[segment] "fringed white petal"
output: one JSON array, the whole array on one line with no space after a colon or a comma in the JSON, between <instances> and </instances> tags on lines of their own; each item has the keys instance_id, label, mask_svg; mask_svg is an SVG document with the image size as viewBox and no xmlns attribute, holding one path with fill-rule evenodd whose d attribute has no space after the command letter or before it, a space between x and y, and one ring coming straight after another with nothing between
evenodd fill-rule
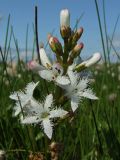
<instances>
[{"instance_id":1,"label":"fringed white petal","mask_svg":"<svg viewBox=\"0 0 120 160\"><path fill-rule=\"evenodd\" d=\"M70 83L70 82L67 76L57 76L56 81L58 84L59 85L69 85Z\"/></svg>"},{"instance_id":2,"label":"fringed white petal","mask_svg":"<svg viewBox=\"0 0 120 160\"><path fill-rule=\"evenodd\" d=\"M39 71L39 75L44 79L48 81L50 81L55 80L55 76L52 71L53 70L42 70L44 71Z\"/></svg>"},{"instance_id":3,"label":"fringed white petal","mask_svg":"<svg viewBox=\"0 0 120 160\"><path fill-rule=\"evenodd\" d=\"M28 83L25 89L27 95L31 96L32 97L34 89L35 89L39 82L33 83L35 82L31 82L29 83Z\"/></svg>"},{"instance_id":4,"label":"fringed white petal","mask_svg":"<svg viewBox=\"0 0 120 160\"><path fill-rule=\"evenodd\" d=\"M78 75L73 72L73 68L76 66L74 64L70 66L69 65L67 73L70 79L72 85L76 85L77 81L78 76L77 78L77 76Z\"/></svg>"},{"instance_id":5,"label":"fringed white petal","mask_svg":"<svg viewBox=\"0 0 120 160\"><path fill-rule=\"evenodd\" d=\"M71 100L71 107L73 112L78 108L79 100L78 98L72 97Z\"/></svg>"},{"instance_id":6,"label":"fringed white petal","mask_svg":"<svg viewBox=\"0 0 120 160\"><path fill-rule=\"evenodd\" d=\"M50 111L50 118L57 118L64 117L68 112L60 108Z\"/></svg>"},{"instance_id":7,"label":"fringed white petal","mask_svg":"<svg viewBox=\"0 0 120 160\"><path fill-rule=\"evenodd\" d=\"M21 91L17 91L17 92L12 93L9 97L14 100L18 101L22 99L23 99L25 94Z\"/></svg>"},{"instance_id":8,"label":"fringed white petal","mask_svg":"<svg viewBox=\"0 0 120 160\"><path fill-rule=\"evenodd\" d=\"M40 103L34 99L31 99L30 103L26 104L25 107L26 108L28 108L29 112L33 113L35 115L39 115L44 111L43 104Z\"/></svg>"},{"instance_id":9,"label":"fringed white petal","mask_svg":"<svg viewBox=\"0 0 120 160\"><path fill-rule=\"evenodd\" d=\"M85 78L81 79L80 80L77 86L77 88L80 90L78 91L83 91L84 90L88 87L89 81L87 78L83 79Z\"/></svg>"},{"instance_id":10,"label":"fringed white petal","mask_svg":"<svg viewBox=\"0 0 120 160\"><path fill-rule=\"evenodd\" d=\"M83 92L82 96L90 99L97 100L99 98L97 97L96 97L91 89L87 89Z\"/></svg>"},{"instance_id":11,"label":"fringed white petal","mask_svg":"<svg viewBox=\"0 0 120 160\"><path fill-rule=\"evenodd\" d=\"M19 101L20 99L21 103L23 103L31 99L33 94L33 92L35 88L38 84L40 82L34 83L35 82L32 82L28 83L25 89L25 93L21 91L14 92L14 93L9 96L11 99L18 101Z\"/></svg>"},{"instance_id":12,"label":"fringed white petal","mask_svg":"<svg viewBox=\"0 0 120 160\"><path fill-rule=\"evenodd\" d=\"M48 137L50 140L52 137L53 129L52 128L52 124L48 118L44 118L46 119L43 119L42 124L44 131L44 132Z\"/></svg>"},{"instance_id":13,"label":"fringed white petal","mask_svg":"<svg viewBox=\"0 0 120 160\"><path fill-rule=\"evenodd\" d=\"M53 102L53 96L54 95L50 94L46 96L46 99L44 104L44 108L48 110L51 106Z\"/></svg>"},{"instance_id":14,"label":"fringed white petal","mask_svg":"<svg viewBox=\"0 0 120 160\"><path fill-rule=\"evenodd\" d=\"M41 121L40 120L37 116L30 116L28 117L27 117L21 120L21 123L24 124L31 124L35 123L35 124Z\"/></svg>"}]
</instances>

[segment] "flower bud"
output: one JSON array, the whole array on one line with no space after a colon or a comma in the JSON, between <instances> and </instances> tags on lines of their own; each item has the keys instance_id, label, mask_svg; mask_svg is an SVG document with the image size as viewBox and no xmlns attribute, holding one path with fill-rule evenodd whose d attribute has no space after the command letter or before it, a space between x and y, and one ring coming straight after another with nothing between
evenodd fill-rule
<instances>
[{"instance_id":1,"label":"flower bud","mask_svg":"<svg viewBox=\"0 0 120 160\"><path fill-rule=\"evenodd\" d=\"M44 46L40 46L40 51L39 49L40 55L40 57L42 65L46 67L47 68L51 67L52 65L46 53L44 48L42 47Z\"/></svg>"},{"instance_id":2,"label":"flower bud","mask_svg":"<svg viewBox=\"0 0 120 160\"><path fill-rule=\"evenodd\" d=\"M68 62L70 64L72 64L74 59L75 58L80 55L82 48L83 50L84 44L82 43L78 44L73 48L73 49L69 57Z\"/></svg>"},{"instance_id":3,"label":"flower bud","mask_svg":"<svg viewBox=\"0 0 120 160\"><path fill-rule=\"evenodd\" d=\"M53 37L49 35L48 40L49 40L49 44L53 52L54 52L58 55L60 56L63 55L63 51L62 46L58 39L55 37Z\"/></svg>"},{"instance_id":4,"label":"flower bud","mask_svg":"<svg viewBox=\"0 0 120 160\"><path fill-rule=\"evenodd\" d=\"M94 53L92 57L89 59L85 61L84 61L75 67L75 70L79 72L80 71L93 65L97 63L101 58L101 54L99 53Z\"/></svg>"},{"instance_id":5,"label":"flower bud","mask_svg":"<svg viewBox=\"0 0 120 160\"><path fill-rule=\"evenodd\" d=\"M71 36L71 28L70 27L62 26L61 25L60 32L63 39L68 38Z\"/></svg>"},{"instance_id":6,"label":"flower bud","mask_svg":"<svg viewBox=\"0 0 120 160\"><path fill-rule=\"evenodd\" d=\"M27 63L27 68L28 70L32 70L32 71L36 72L45 68L43 67L36 62L35 60L32 60Z\"/></svg>"},{"instance_id":7,"label":"flower bud","mask_svg":"<svg viewBox=\"0 0 120 160\"><path fill-rule=\"evenodd\" d=\"M73 44L77 42L80 38L83 32L83 28L82 27L80 28L75 32L73 36L72 41Z\"/></svg>"},{"instance_id":8,"label":"flower bud","mask_svg":"<svg viewBox=\"0 0 120 160\"><path fill-rule=\"evenodd\" d=\"M63 27L61 26L70 27L70 14L68 9L63 9L62 11L61 9L60 16L60 26Z\"/></svg>"},{"instance_id":9,"label":"flower bud","mask_svg":"<svg viewBox=\"0 0 120 160\"><path fill-rule=\"evenodd\" d=\"M92 57L86 61L85 62L85 66L88 67L89 67L97 63L101 58L101 54L97 52L98 53L94 53Z\"/></svg>"}]
</instances>

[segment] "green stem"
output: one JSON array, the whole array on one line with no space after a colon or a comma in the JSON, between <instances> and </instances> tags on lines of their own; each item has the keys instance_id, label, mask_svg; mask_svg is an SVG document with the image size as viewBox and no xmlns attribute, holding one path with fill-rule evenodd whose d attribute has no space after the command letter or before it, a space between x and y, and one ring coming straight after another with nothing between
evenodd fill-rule
<instances>
[{"instance_id":1,"label":"green stem","mask_svg":"<svg viewBox=\"0 0 120 160\"><path fill-rule=\"evenodd\" d=\"M100 147L100 151L102 155L103 154L103 150L101 141L98 128L97 125L97 123L94 111L92 105L92 101L90 99L90 104L93 117L96 130L97 134Z\"/></svg>"},{"instance_id":2,"label":"green stem","mask_svg":"<svg viewBox=\"0 0 120 160\"><path fill-rule=\"evenodd\" d=\"M100 17L98 5L97 0L95 0L95 3L97 14L99 26L101 38L103 50L105 62L106 65L106 58L105 47L103 35L102 26Z\"/></svg>"}]
</instances>

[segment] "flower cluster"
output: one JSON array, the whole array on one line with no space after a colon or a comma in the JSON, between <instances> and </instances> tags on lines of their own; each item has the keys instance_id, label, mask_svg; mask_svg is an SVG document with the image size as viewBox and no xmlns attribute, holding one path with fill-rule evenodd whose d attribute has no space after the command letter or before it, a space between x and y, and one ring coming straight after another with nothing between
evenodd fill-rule
<instances>
[{"instance_id":1,"label":"flower cluster","mask_svg":"<svg viewBox=\"0 0 120 160\"><path fill-rule=\"evenodd\" d=\"M33 93L39 82L36 83L32 82L28 84L23 92L21 91L15 92L10 95L10 98L16 101L16 105L14 107L14 116L20 115L21 123L26 124L33 124L42 126L44 132L50 140L52 137L54 123L53 119L58 118L62 118L69 114L69 111L64 110L64 105L65 107L66 102L70 102L71 106L70 111L75 112L79 106L83 98L93 99L94 100L99 99L95 95L92 90L89 86L90 82L89 77L86 73L86 76L82 77L80 73L81 73L87 68L96 63L100 60L101 56L99 53L94 53L91 58L78 64L75 63L75 59L80 56L81 51L84 47L83 43L78 43L78 39L79 40L83 32L83 28L75 29L77 30L72 30L70 26L70 15L69 10L65 9L60 12L60 32L62 39L63 37L64 45L63 47L57 37L55 37L49 34L48 39L49 46L56 56L56 60L53 62L51 62L47 55L43 45L40 45L39 51L41 64L37 63L37 61L30 61L27 65L29 69L35 72L42 78L50 83L55 84L56 90L54 90L54 94L50 94L46 95L45 101L38 101L33 97Z\"/></svg>"}]
</instances>

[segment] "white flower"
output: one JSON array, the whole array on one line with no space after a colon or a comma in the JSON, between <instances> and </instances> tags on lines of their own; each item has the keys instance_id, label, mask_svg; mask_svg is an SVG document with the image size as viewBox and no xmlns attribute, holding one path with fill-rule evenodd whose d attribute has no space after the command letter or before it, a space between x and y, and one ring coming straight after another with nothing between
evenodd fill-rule
<instances>
[{"instance_id":1,"label":"white flower","mask_svg":"<svg viewBox=\"0 0 120 160\"><path fill-rule=\"evenodd\" d=\"M44 48L42 48L40 49L40 53L41 61L42 65L40 65L36 62L32 61L34 62L31 61L29 64L29 69L30 67L33 71L37 71L42 78L48 81L53 81L60 85L66 85L70 83L69 78L68 80L67 76L63 76L63 70L62 66L58 63L51 64L51 63L48 57L47 56L45 51Z\"/></svg>"},{"instance_id":2,"label":"white flower","mask_svg":"<svg viewBox=\"0 0 120 160\"><path fill-rule=\"evenodd\" d=\"M14 115L16 116L17 115L22 111L20 110L27 106L28 104L31 105L35 103L35 99L33 97L33 93L35 88L38 84L40 82L34 83L35 82L31 82L29 83L28 83L24 91L23 93L23 91L19 91L12 93L9 97L14 100L16 101L16 106L14 107L15 113Z\"/></svg>"},{"instance_id":3,"label":"white flower","mask_svg":"<svg viewBox=\"0 0 120 160\"><path fill-rule=\"evenodd\" d=\"M68 9L63 9L62 11L61 9L60 16L60 26L63 27L61 26L69 27L70 25L70 14Z\"/></svg>"},{"instance_id":4,"label":"white flower","mask_svg":"<svg viewBox=\"0 0 120 160\"><path fill-rule=\"evenodd\" d=\"M65 86L61 86L65 91L65 96L69 99L71 100L71 107L73 111L74 112L78 107L78 105L80 101L84 97L91 99L99 99L93 94L92 89L89 88L88 83L89 85L89 80L86 78L84 78L80 79L80 78L77 74L72 71L74 67L74 65L71 66L69 66L67 73L70 79L71 84L70 82L70 84Z\"/></svg>"},{"instance_id":5,"label":"white flower","mask_svg":"<svg viewBox=\"0 0 120 160\"><path fill-rule=\"evenodd\" d=\"M53 105L53 98L52 94L49 94L46 98L44 102L45 103L39 103L35 105L30 108L31 112L30 110L31 115L26 116L25 118L21 119L21 122L24 124L38 124L40 123L45 133L48 137L50 139L51 139L53 130L53 125L51 119L55 118L59 118L65 116L68 112L60 108L52 109Z\"/></svg>"},{"instance_id":6,"label":"white flower","mask_svg":"<svg viewBox=\"0 0 120 160\"><path fill-rule=\"evenodd\" d=\"M67 76L63 76L62 73L63 75L63 69L59 63L56 63L52 65L51 68L47 68L43 70L39 71L39 74L42 78L47 80L48 81L53 81L60 85L68 85L70 82Z\"/></svg>"}]
</instances>

